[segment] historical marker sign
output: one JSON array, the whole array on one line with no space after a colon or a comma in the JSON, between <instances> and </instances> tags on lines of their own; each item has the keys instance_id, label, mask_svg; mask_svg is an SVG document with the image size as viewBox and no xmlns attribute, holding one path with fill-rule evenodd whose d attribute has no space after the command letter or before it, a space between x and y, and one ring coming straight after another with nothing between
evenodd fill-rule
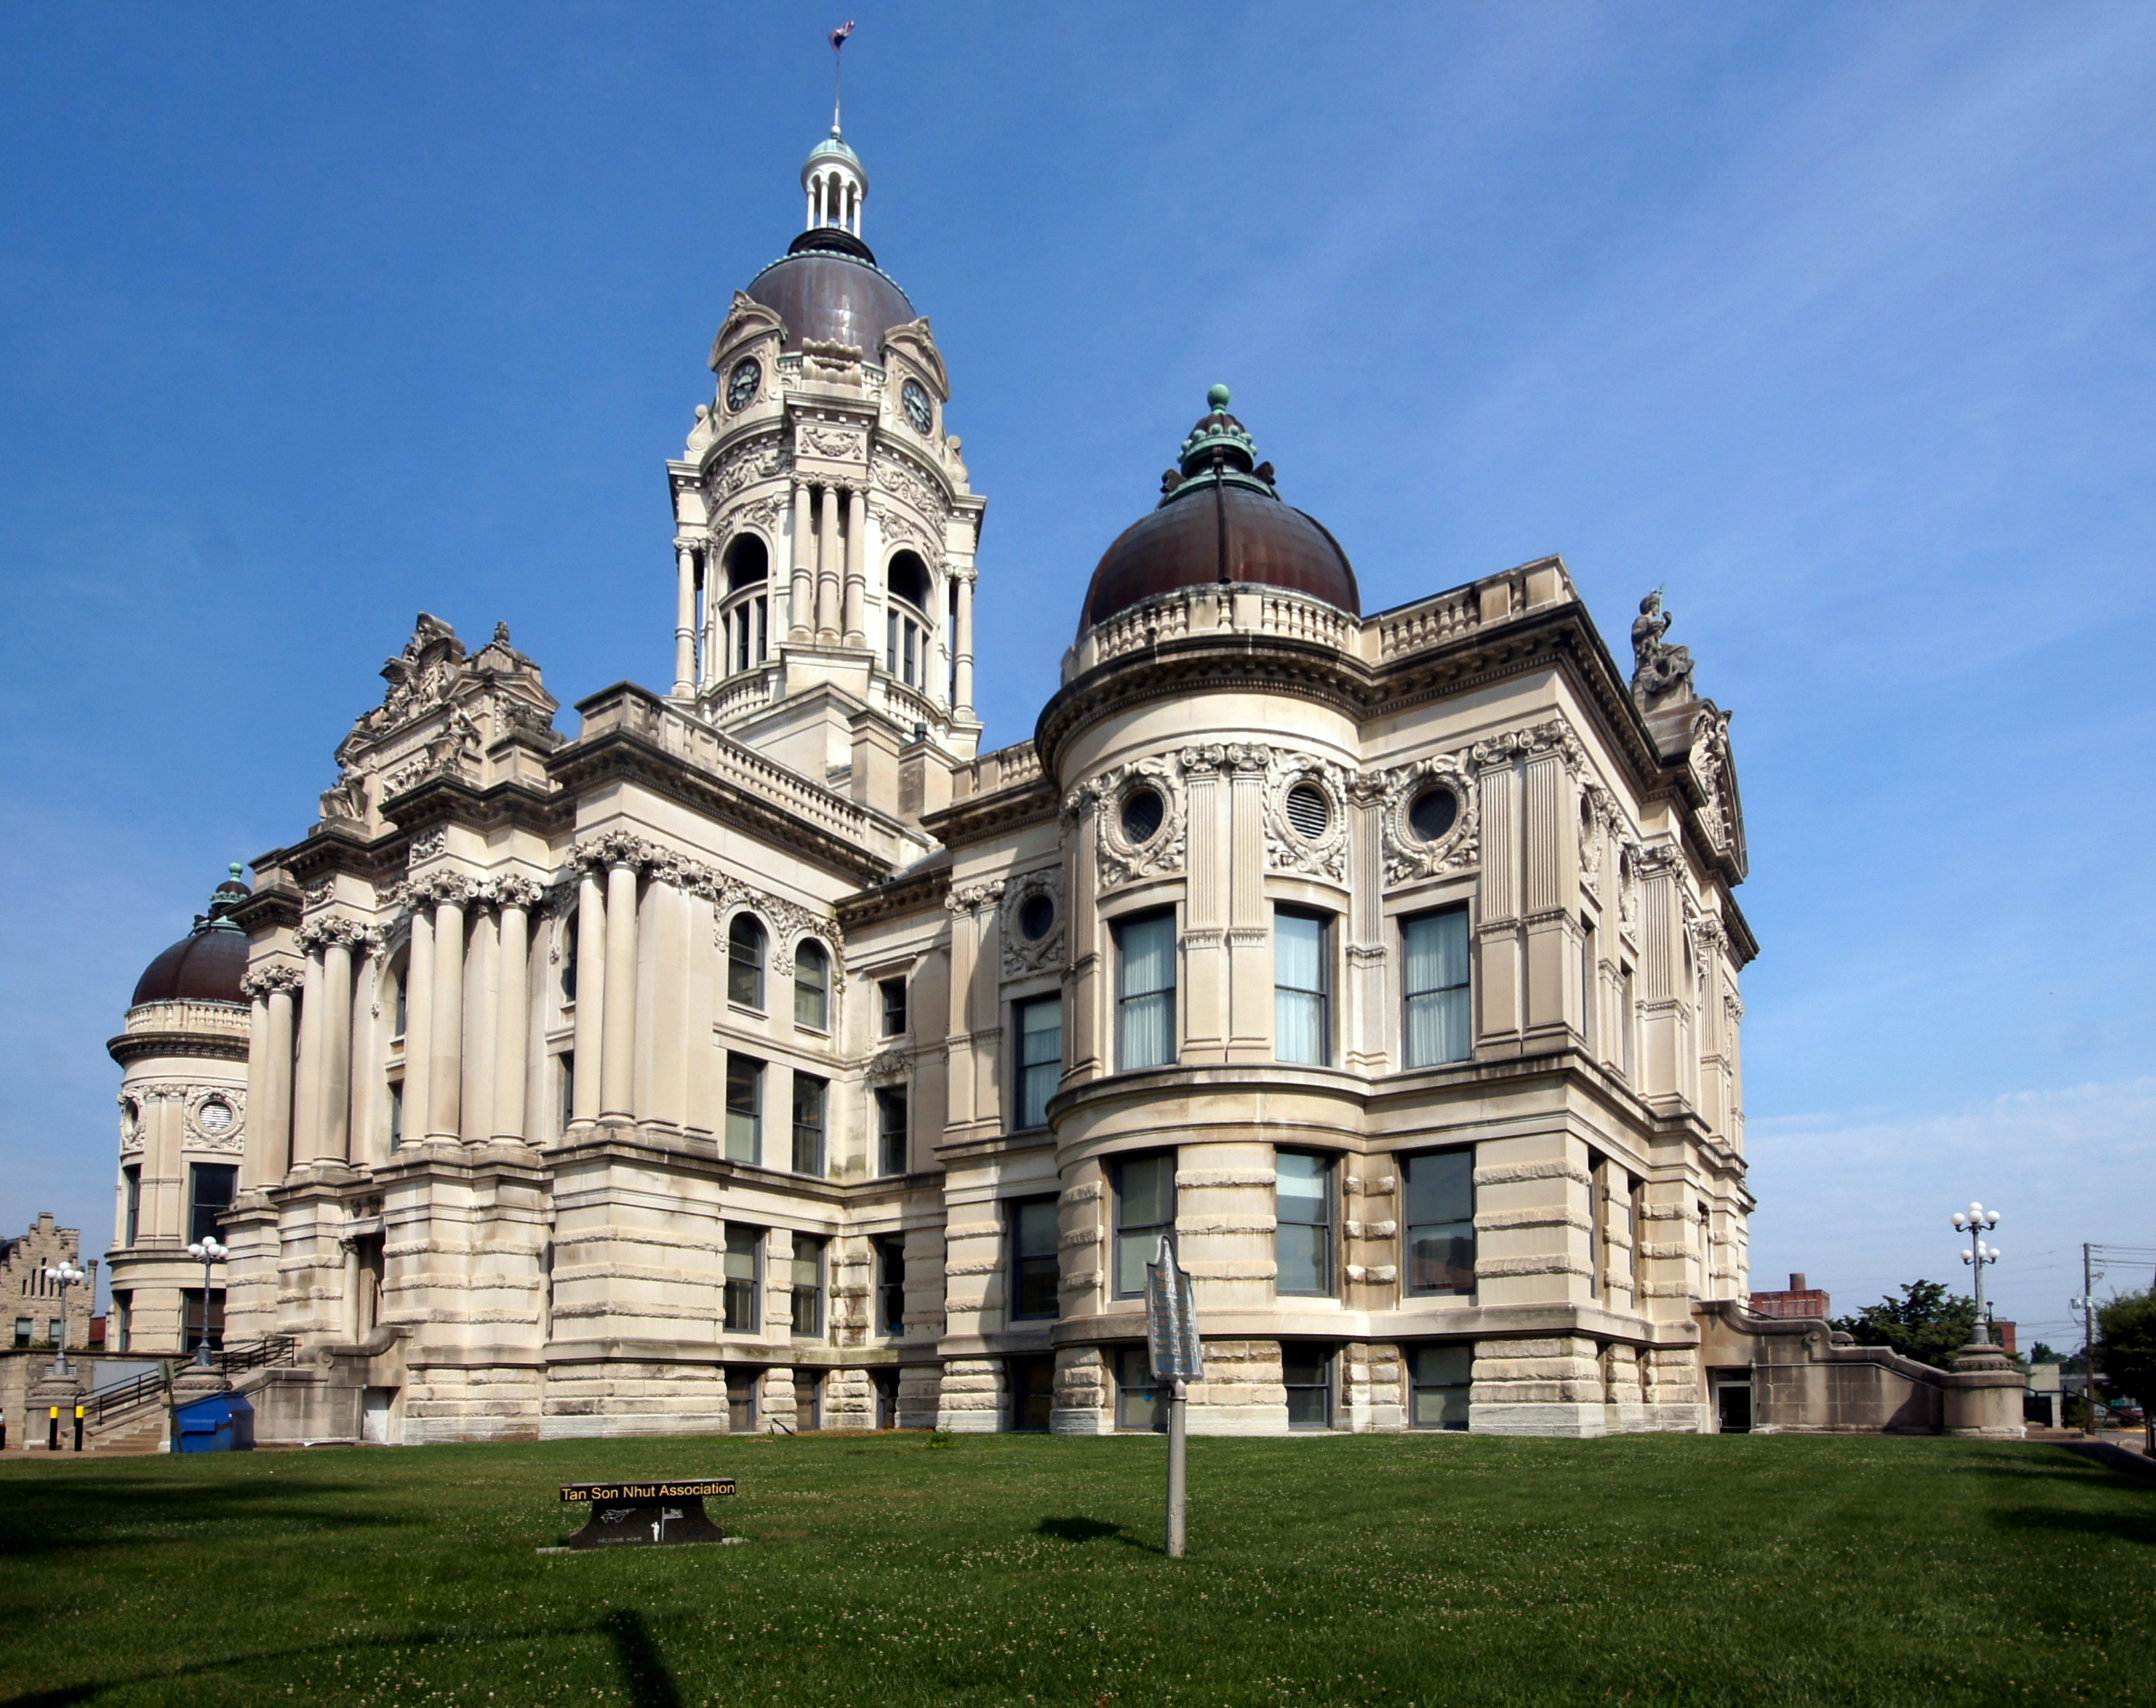
<instances>
[{"instance_id":1,"label":"historical marker sign","mask_svg":"<svg viewBox=\"0 0 2156 1708\"><path fill-rule=\"evenodd\" d=\"M1148 1352L1152 1374L1162 1382L1187 1382L1203 1379L1203 1348L1198 1330L1191 1277L1178 1263L1170 1236L1163 1234L1156 1259L1147 1264L1146 1297Z\"/></svg>"},{"instance_id":2,"label":"historical marker sign","mask_svg":"<svg viewBox=\"0 0 2156 1708\"><path fill-rule=\"evenodd\" d=\"M733 1478L701 1478L644 1482L589 1483L561 1486L560 1495L563 1503L588 1505L591 1511L583 1527L567 1544L572 1548L724 1541L725 1535L707 1516L702 1502L708 1496L734 1496L737 1486Z\"/></svg>"}]
</instances>

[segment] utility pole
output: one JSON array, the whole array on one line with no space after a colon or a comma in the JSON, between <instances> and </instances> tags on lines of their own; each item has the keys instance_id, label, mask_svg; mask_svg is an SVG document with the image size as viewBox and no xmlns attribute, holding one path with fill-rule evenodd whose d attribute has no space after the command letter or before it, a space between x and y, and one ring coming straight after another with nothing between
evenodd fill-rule
<instances>
[{"instance_id":1,"label":"utility pole","mask_svg":"<svg viewBox=\"0 0 2156 1708\"><path fill-rule=\"evenodd\" d=\"M2085 1434L2092 1439L2096 1434L2096 1359L2093 1331L2093 1245L2084 1242L2084 1288L2082 1300L2084 1321L2085 1376Z\"/></svg>"}]
</instances>

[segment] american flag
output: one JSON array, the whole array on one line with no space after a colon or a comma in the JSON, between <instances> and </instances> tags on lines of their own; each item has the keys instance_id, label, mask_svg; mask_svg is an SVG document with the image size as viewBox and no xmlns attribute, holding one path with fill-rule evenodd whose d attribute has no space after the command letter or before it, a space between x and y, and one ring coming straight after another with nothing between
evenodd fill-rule
<instances>
[{"instance_id":1,"label":"american flag","mask_svg":"<svg viewBox=\"0 0 2156 1708\"><path fill-rule=\"evenodd\" d=\"M850 20L832 31L829 38L834 54L839 52L856 27L856 22Z\"/></svg>"}]
</instances>

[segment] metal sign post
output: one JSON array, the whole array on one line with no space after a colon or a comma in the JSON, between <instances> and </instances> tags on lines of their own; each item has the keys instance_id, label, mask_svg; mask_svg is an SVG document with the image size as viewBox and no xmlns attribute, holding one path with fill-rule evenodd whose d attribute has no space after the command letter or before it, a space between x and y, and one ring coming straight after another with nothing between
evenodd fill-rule
<instances>
[{"instance_id":1,"label":"metal sign post","mask_svg":"<svg viewBox=\"0 0 2156 1708\"><path fill-rule=\"evenodd\" d=\"M1187 1483L1186 1384L1203 1378L1203 1348L1198 1329L1191 1278L1177 1260L1172 1235L1163 1233L1155 1259L1148 1264L1146 1292L1148 1358L1154 1379L1170 1385L1166 1538L1166 1553L1171 1558L1184 1557Z\"/></svg>"}]
</instances>

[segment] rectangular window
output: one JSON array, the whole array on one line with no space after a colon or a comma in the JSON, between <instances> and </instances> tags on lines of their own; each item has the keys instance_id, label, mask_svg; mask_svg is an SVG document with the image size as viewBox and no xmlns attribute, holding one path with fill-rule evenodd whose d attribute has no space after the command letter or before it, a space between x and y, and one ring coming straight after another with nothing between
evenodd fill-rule
<instances>
[{"instance_id":1,"label":"rectangular window","mask_svg":"<svg viewBox=\"0 0 2156 1708\"><path fill-rule=\"evenodd\" d=\"M183 1352L192 1353L201 1346L205 1331L203 1290L192 1288L182 1291L183 1328ZM225 1299L225 1290L215 1287L209 1290L207 1330L213 1351L222 1346Z\"/></svg>"},{"instance_id":2,"label":"rectangular window","mask_svg":"<svg viewBox=\"0 0 2156 1708\"><path fill-rule=\"evenodd\" d=\"M757 1371L736 1367L726 1370L728 1411L728 1427L731 1433L757 1434L758 1428L757 1409L758 1387Z\"/></svg>"},{"instance_id":3,"label":"rectangular window","mask_svg":"<svg viewBox=\"0 0 2156 1708\"><path fill-rule=\"evenodd\" d=\"M1584 1046L1591 1054L1595 1047L1598 1029L1596 1023L1599 1003L1599 981L1596 928L1593 916L1583 915L1581 950L1582 1035Z\"/></svg>"},{"instance_id":4,"label":"rectangular window","mask_svg":"<svg viewBox=\"0 0 2156 1708\"><path fill-rule=\"evenodd\" d=\"M891 1337L902 1336L905 1330L905 1298L906 1271L902 1235L878 1236L873 1242L876 1261L875 1326L877 1331Z\"/></svg>"},{"instance_id":5,"label":"rectangular window","mask_svg":"<svg viewBox=\"0 0 2156 1708\"><path fill-rule=\"evenodd\" d=\"M796 1071L793 1078L793 1172L820 1178L826 1172L825 1150L827 1084L824 1080Z\"/></svg>"},{"instance_id":6,"label":"rectangular window","mask_svg":"<svg viewBox=\"0 0 2156 1708\"><path fill-rule=\"evenodd\" d=\"M1059 1213L1057 1198L1052 1196L1011 1201L1006 1215L1011 1244L1011 1317L1014 1320L1050 1320L1059 1316Z\"/></svg>"},{"instance_id":7,"label":"rectangular window","mask_svg":"<svg viewBox=\"0 0 2156 1708\"><path fill-rule=\"evenodd\" d=\"M1276 1294L1330 1296L1335 1290L1333 1275L1333 1170L1330 1158L1312 1153L1283 1151L1276 1155Z\"/></svg>"},{"instance_id":8,"label":"rectangular window","mask_svg":"<svg viewBox=\"0 0 2156 1708\"><path fill-rule=\"evenodd\" d=\"M791 1333L797 1337L818 1338L824 1333L824 1259L826 1241L819 1237L796 1232L793 1236L790 1278L792 1290Z\"/></svg>"},{"instance_id":9,"label":"rectangular window","mask_svg":"<svg viewBox=\"0 0 2156 1708\"><path fill-rule=\"evenodd\" d=\"M1282 1062L1325 1065L1330 1059L1330 931L1328 918L1301 909L1275 908L1276 1055Z\"/></svg>"},{"instance_id":10,"label":"rectangular window","mask_svg":"<svg viewBox=\"0 0 2156 1708\"><path fill-rule=\"evenodd\" d=\"M907 1030L907 1008L906 980L902 977L884 979L879 982L881 1019L881 1035L887 1037L902 1035Z\"/></svg>"},{"instance_id":11,"label":"rectangular window","mask_svg":"<svg viewBox=\"0 0 2156 1708\"><path fill-rule=\"evenodd\" d=\"M14 1346L18 1349L28 1347L33 1342L33 1320L28 1317L18 1317L15 1320L14 1332Z\"/></svg>"},{"instance_id":12,"label":"rectangular window","mask_svg":"<svg viewBox=\"0 0 2156 1708\"><path fill-rule=\"evenodd\" d=\"M795 1393L795 1426L797 1434L813 1432L821 1428L820 1407L822 1378L819 1372L798 1368L793 1372Z\"/></svg>"},{"instance_id":13,"label":"rectangular window","mask_svg":"<svg viewBox=\"0 0 2156 1708\"><path fill-rule=\"evenodd\" d=\"M1118 1298L1142 1297L1145 1291L1147 1264L1156 1256L1161 1235L1173 1228L1176 1213L1175 1152L1170 1151L1125 1160L1115 1166L1113 1291Z\"/></svg>"},{"instance_id":14,"label":"rectangular window","mask_svg":"<svg viewBox=\"0 0 2156 1708\"><path fill-rule=\"evenodd\" d=\"M884 1176L902 1175L909 1171L909 1115L907 1090L902 1087L880 1089L875 1094L877 1115L880 1172Z\"/></svg>"},{"instance_id":15,"label":"rectangular window","mask_svg":"<svg viewBox=\"0 0 2156 1708\"><path fill-rule=\"evenodd\" d=\"M1119 1429L1165 1431L1168 1426L1171 1391L1152 1376L1146 1347L1125 1347L1117 1352L1116 1365L1116 1423Z\"/></svg>"},{"instance_id":16,"label":"rectangular window","mask_svg":"<svg viewBox=\"0 0 2156 1708\"><path fill-rule=\"evenodd\" d=\"M1473 1360L1472 1346L1464 1343L1418 1346L1412 1351L1410 1370L1409 1425L1413 1428L1465 1430L1469 1427Z\"/></svg>"},{"instance_id":17,"label":"rectangular window","mask_svg":"<svg viewBox=\"0 0 2156 1708\"><path fill-rule=\"evenodd\" d=\"M1403 922L1404 964L1403 1058L1406 1067L1422 1067L1466 1060L1472 1054L1467 909L1460 906L1409 918Z\"/></svg>"},{"instance_id":18,"label":"rectangular window","mask_svg":"<svg viewBox=\"0 0 2156 1708\"><path fill-rule=\"evenodd\" d=\"M726 1156L730 1160L755 1163L761 1162L761 1114L764 1063L737 1052L728 1053L726 1079Z\"/></svg>"},{"instance_id":19,"label":"rectangular window","mask_svg":"<svg viewBox=\"0 0 2156 1708\"><path fill-rule=\"evenodd\" d=\"M48 1340L56 1346L61 1342L64 1320L58 1318L48 1320Z\"/></svg>"},{"instance_id":20,"label":"rectangular window","mask_svg":"<svg viewBox=\"0 0 2156 1708\"><path fill-rule=\"evenodd\" d=\"M557 1059L559 1064L559 1131L564 1134L567 1132L573 1117L574 1087L574 1055L572 1051L563 1051Z\"/></svg>"},{"instance_id":21,"label":"rectangular window","mask_svg":"<svg viewBox=\"0 0 2156 1708\"><path fill-rule=\"evenodd\" d=\"M400 1148L403 1132L403 1082L398 1080L388 1082L388 1137L390 1151L394 1151Z\"/></svg>"},{"instance_id":22,"label":"rectangular window","mask_svg":"<svg viewBox=\"0 0 2156 1708\"><path fill-rule=\"evenodd\" d=\"M1019 1004L1018 1130L1029 1131L1047 1126L1047 1105L1057 1088L1062 1068L1060 997L1049 997Z\"/></svg>"},{"instance_id":23,"label":"rectangular window","mask_svg":"<svg viewBox=\"0 0 2156 1708\"><path fill-rule=\"evenodd\" d=\"M1636 1311L1643 1303L1642 1290L1645 1278L1644 1251L1644 1182L1628 1176L1628 1232L1630 1241L1630 1269L1632 1305Z\"/></svg>"},{"instance_id":24,"label":"rectangular window","mask_svg":"<svg viewBox=\"0 0 2156 1708\"><path fill-rule=\"evenodd\" d=\"M238 1167L232 1165L197 1163L190 1166L189 1242L192 1243L218 1235L219 1219L230 1205L236 1193Z\"/></svg>"},{"instance_id":25,"label":"rectangular window","mask_svg":"<svg viewBox=\"0 0 2156 1708\"><path fill-rule=\"evenodd\" d=\"M1603 1297L1602 1271L1604 1258L1604 1229L1606 1210L1607 1171L1604 1160L1591 1151L1588 1157L1588 1289L1589 1299L1599 1300Z\"/></svg>"},{"instance_id":26,"label":"rectangular window","mask_svg":"<svg viewBox=\"0 0 2156 1708\"><path fill-rule=\"evenodd\" d=\"M112 1295L112 1310L116 1342L116 1351L124 1354L131 1349L131 1293L120 1292Z\"/></svg>"},{"instance_id":27,"label":"rectangular window","mask_svg":"<svg viewBox=\"0 0 2156 1708\"><path fill-rule=\"evenodd\" d=\"M136 1244L139 1234L141 1167L131 1164L122 1167L125 1196L124 1245L131 1248Z\"/></svg>"},{"instance_id":28,"label":"rectangular window","mask_svg":"<svg viewBox=\"0 0 2156 1708\"><path fill-rule=\"evenodd\" d=\"M757 1333L759 1323L758 1301L762 1229L732 1223L725 1224L725 1252L723 1260L723 1327L727 1332L741 1334Z\"/></svg>"},{"instance_id":29,"label":"rectangular window","mask_svg":"<svg viewBox=\"0 0 2156 1708\"><path fill-rule=\"evenodd\" d=\"M408 1018L408 1001L409 964L408 960L400 965L395 977L393 1015L393 1044L403 1039L407 1034Z\"/></svg>"},{"instance_id":30,"label":"rectangular window","mask_svg":"<svg viewBox=\"0 0 2156 1708\"><path fill-rule=\"evenodd\" d=\"M1175 918L1171 910L1120 921L1113 928L1117 952L1117 1069L1130 1070L1168 1064L1176 1059L1176 961Z\"/></svg>"},{"instance_id":31,"label":"rectangular window","mask_svg":"<svg viewBox=\"0 0 2156 1708\"><path fill-rule=\"evenodd\" d=\"M1628 1083L1636 1085L1635 1039L1633 969L1628 965L1620 967L1620 1069Z\"/></svg>"},{"instance_id":32,"label":"rectangular window","mask_svg":"<svg viewBox=\"0 0 2156 1708\"><path fill-rule=\"evenodd\" d=\"M1333 1421L1332 1350L1319 1343L1286 1341L1281 1343L1282 1383L1286 1391L1289 1428L1297 1430L1331 1428Z\"/></svg>"},{"instance_id":33,"label":"rectangular window","mask_svg":"<svg viewBox=\"0 0 2156 1708\"><path fill-rule=\"evenodd\" d=\"M1006 1372L1012 1407L1011 1428L1019 1432L1045 1432L1050 1429L1054 1402L1054 1357L1035 1356L1007 1360Z\"/></svg>"},{"instance_id":34,"label":"rectangular window","mask_svg":"<svg viewBox=\"0 0 2156 1708\"><path fill-rule=\"evenodd\" d=\"M896 1371L875 1370L870 1372L874 1398L874 1427L878 1429L896 1428L898 1425L898 1377Z\"/></svg>"},{"instance_id":35,"label":"rectangular window","mask_svg":"<svg viewBox=\"0 0 2156 1708\"><path fill-rule=\"evenodd\" d=\"M1421 1153L1406 1157L1404 1215L1406 1259L1406 1292L1412 1296L1466 1296L1474 1294L1476 1256L1474 1152L1471 1148Z\"/></svg>"}]
</instances>

